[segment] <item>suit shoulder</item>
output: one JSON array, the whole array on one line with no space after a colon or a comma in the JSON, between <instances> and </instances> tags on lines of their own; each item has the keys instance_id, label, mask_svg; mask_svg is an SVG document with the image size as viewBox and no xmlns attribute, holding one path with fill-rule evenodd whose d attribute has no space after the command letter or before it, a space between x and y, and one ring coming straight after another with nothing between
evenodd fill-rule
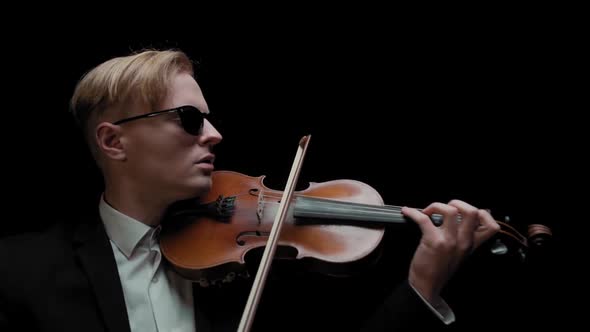
<instances>
[{"instance_id":1,"label":"suit shoulder","mask_svg":"<svg viewBox=\"0 0 590 332\"><path fill-rule=\"evenodd\" d=\"M14 234L0 238L0 261L4 263L0 265L6 268L12 268L21 264L36 264L51 256L62 249L68 242L68 232L63 224L55 224L50 227L43 230Z\"/></svg>"},{"instance_id":2,"label":"suit shoulder","mask_svg":"<svg viewBox=\"0 0 590 332\"><path fill-rule=\"evenodd\" d=\"M42 238L46 236L49 229L41 231L29 231L21 233L16 233L0 237L0 246L4 249L19 248L27 244L33 243L38 241Z\"/></svg>"}]
</instances>

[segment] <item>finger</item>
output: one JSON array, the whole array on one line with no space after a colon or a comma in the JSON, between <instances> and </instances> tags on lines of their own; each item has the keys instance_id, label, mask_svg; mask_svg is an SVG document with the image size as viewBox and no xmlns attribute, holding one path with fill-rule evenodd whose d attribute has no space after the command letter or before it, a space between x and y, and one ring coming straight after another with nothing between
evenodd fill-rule
<instances>
[{"instance_id":1,"label":"finger","mask_svg":"<svg viewBox=\"0 0 590 332\"><path fill-rule=\"evenodd\" d=\"M478 210L478 215L477 215L480 225L480 226L475 233L474 240L474 249L478 248L480 245L488 240L493 236L500 230L500 226L498 222L492 217L490 213L484 210Z\"/></svg>"},{"instance_id":2,"label":"finger","mask_svg":"<svg viewBox=\"0 0 590 332\"><path fill-rule=\"evenodd\" d=\"M427 215L431 215L435 213L441 214L443 217L443 223L440 227L455 235L458 227L457 219L458 215L458 209L452 206L440 203L433 203L426 207L422 212Z\"/></svg>"},{"instance_id":3,"label":"finger","mask_svg":"<svg viewBox=\"0 0 590 332\"><path fill-rule=\"evenodd\" d=\"M402 207L401 211L403 215L408 217L414 221L418 225L424 235L425 234L431 232L436 231L436 227L427 215L421 212L416 209L407 207Z\"/></svg>"},{"instance_id":4,"label":"finger","mask_svg":"<svg viewBox=\"0 0 590 332\"><path fill-rule=\"evenodd\" d=\"M475 207L465 202L458 200L453 200L448 204L457 208L459 212L460 216L460 222L458 226L458 231L457 244L459 249L464 253L472 251L474 245L474 241L475 231L478 227L480 223L478 219L478 209Z\"/></svg>"},{"instance_id":5,"label":"finger","mask_svg":"<svg viewBox=\"0 0 590 332\"><path fill-rule=\"evenodd\" d=\"M463 201L459 200L453 200L448 203L448 205L456 207L458 211L460 216L460 220L459 227L462 229L466 229L471 232L476 229L479 225L478 214L478 209L475 207Z\"/></svg>"}]
</instances>

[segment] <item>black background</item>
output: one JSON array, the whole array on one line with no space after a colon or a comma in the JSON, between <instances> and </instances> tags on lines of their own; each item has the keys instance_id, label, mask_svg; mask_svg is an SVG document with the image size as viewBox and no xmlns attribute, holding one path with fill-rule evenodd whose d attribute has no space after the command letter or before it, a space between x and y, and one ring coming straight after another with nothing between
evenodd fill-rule
<instances>
[{"instance_id":1,"label":"black background","mask_svg":"<svg viewBox=\"0 0 590 332\"><path fill-rule=\"evenodd\" d=\"M342 26L307 27L302 23L280 32L265 24L248 30L239 25L223 30L221 22L185 36L152 34L148 37L110 31L94 32L69 30L48 32L41 28L5 42L6 52L4 138L5 192L10 196L8 209L19 217L5 219L3 231L8 234L48 226L54 211L70 210L72 216L91 207L102 184L66 107L76 81L84 72L105 59L145 48L180 48L197 62L196 75L225 140L217 148L216 169L232 169L252 176L266 175L268 187L279 189L285 184L301 136L312 134L300 179L300 190L309 183L346 178L363 181L378 190L387 204L424 207L433 202L458 198L491 211L498 220L509 214L513 224L524 233L528 224L538 222L550 225L555 232L555 244L524 265L515 257L499 259L482 254L470 261L451 283L445 295L459 318L452 330L480 328L554 326L566 323L556 311L567 303L561 282L568 273L562 254L563 235L571 220L557 217L560 207L570 205L562 185L569 182L572 168L565 167L581 135L574 126L570 96L578 92L571 84L576 68L571 59L576 56L577 43L553 26L490 20L478 26L476 17L469 25L448 21L426 23L418 21L405 26L351 22ZM403 274L418 234L408 231L409 239L397 233L388 238L390 256L404 256L392 265Z\"/></svg>"}]
</instances>

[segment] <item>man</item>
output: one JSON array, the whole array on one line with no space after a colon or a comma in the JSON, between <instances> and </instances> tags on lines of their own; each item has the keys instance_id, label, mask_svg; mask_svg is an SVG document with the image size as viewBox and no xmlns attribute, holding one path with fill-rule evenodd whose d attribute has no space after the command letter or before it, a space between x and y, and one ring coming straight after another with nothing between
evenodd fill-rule
<instances>
[{"instance_id":1,"label":"man","mask_svg":"<svg viewBox=\"0 0 590 332\"><path fill-rule=\"evenodd\" d=\"M45 233L22 235L4 239L0 244L0 330L88 331L235 331L248 289L238 282L221 290L204 290L173 272L164 261L158 242L161 221L172 203L205 195L210 188L215 156L212 149L223 137L207 119L208 105L194 76L191 62L184 53L172 50L156 51L151 50L104 62L85 75L76 88L71 101L72 112L82 128L91 151L104 177L105 190L97 205L96 218L82 221L73 229L57 224ZM411 263L408 276L372 313L355 317L335 317L327 308L325 317L316 309L307 311L298 305L281 307L293 298L282 298L283 303L271 304L267 302L253 330L311 330L323 328L380 331L416 330L433 319L442 326L454 322L453 312L440 296L441 291L464 257L493 235L499 228L489 214L461 201L453 201L448 204L434 203L422 211L406 208L401 211L419 225L422 236ZM444 216L442 226L436 227L427 216L434 213ZM306 300L313 303L317 300L312 296ZM296 313L284 308L298 308Z\"/></svg>"}]
</instances>

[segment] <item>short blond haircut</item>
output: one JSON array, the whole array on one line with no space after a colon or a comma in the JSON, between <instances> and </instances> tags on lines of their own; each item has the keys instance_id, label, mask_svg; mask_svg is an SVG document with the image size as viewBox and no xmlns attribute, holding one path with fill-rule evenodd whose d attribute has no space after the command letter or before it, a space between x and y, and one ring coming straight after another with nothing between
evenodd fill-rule
<instances>
[{"instance_id":1,"label":"short blond haircut","mask_svg":"<svg viewBox=\"0 0 590 332\"><path fill-rule=\"evenodd\" d=\"M102 114L111 109L121 110L121 117L126 115L124 106L131 102L138 102L153 109L165 98L172 79L178 72L185 72L194 75L192 62L184 52L177 50L144 50L127 56L113 58L100 64L85 74L77 84L70 102L70 109L80 127L95 160L100 163L94 130L100 119Z\"/></svg>"}]
</instances>

